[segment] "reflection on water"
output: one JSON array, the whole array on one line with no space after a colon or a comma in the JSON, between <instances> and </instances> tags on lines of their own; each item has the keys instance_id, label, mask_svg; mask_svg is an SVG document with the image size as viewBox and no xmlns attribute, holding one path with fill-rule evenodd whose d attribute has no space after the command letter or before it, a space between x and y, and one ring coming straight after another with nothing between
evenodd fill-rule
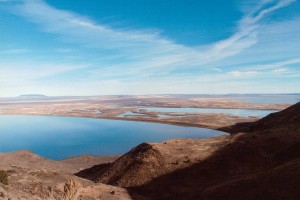
<instances>
[{"instance_id":1,"label":"reflection on water","mask_svg":"<svg viewBox=\"0 0 300 200\"><path fill-rule=\"evenodd\" d=\"M127 111L129 112L126 112L117 116L117 118L123 118L132 116L133 117L137 117L135 116L140 117L149 117L147 115L139 113L134 113L136 112Z\"/></svg>"},{"instance_id":2,"label":"reflection on water","mask_svg":"<svg viewBox=\"0 0 300 200\"><path fill-rule=\"evenodd\" d=\"M171 116L162 114L157 114L157 117L161 118L159 119L164 119L172 117L173 117L175 116Z\"/></svg>"},{"instance_id":3,"label":"reflection on water","mask_svg":"<svg viewBox=\"0 0 300 200\"><path fill-rule=\"evenodd\" d=\"M102 114L102 111L101 111L97 109L95 111L96 114Z\"/></svg>"}]
</instances>

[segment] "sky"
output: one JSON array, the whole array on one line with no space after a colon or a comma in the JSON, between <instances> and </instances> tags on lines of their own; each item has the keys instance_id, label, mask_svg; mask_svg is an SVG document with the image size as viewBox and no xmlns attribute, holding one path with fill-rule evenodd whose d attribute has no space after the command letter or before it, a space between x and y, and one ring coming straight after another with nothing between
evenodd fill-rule
<instances>
[{"instance_id":1,"label":"sky","mask_svg":"<svg viewBox=\"0 0 300 200\"><path fill-rule=\"evenodd\" d=\"M300 4L299 0L189 0L64 0L0 0L0 97L10 97L25 94L42 94L52 96L77 96L139 94L217 94L240 93L300 93Z\"/></svg>"}]
</instances>

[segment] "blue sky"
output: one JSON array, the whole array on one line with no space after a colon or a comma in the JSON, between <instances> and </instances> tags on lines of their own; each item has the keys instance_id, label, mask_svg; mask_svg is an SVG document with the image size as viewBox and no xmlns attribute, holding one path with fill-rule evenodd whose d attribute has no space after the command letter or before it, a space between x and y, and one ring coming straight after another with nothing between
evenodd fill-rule
<instances>
[{"instance_id":1,"label":"blue sky","mask_svg":"<svg viewBox=\"0 0 300 200\"><path fill-rule=\"evenodd\" d=\"M300 4L298 0L262 0L258 1L240 0L225 1L221 0L91 0L0 0L0 96L17 96L21 94L36 93L54 96L65 95L147 94L188 94L261 93L300 93Z\"/></svg>"}]
</instances>

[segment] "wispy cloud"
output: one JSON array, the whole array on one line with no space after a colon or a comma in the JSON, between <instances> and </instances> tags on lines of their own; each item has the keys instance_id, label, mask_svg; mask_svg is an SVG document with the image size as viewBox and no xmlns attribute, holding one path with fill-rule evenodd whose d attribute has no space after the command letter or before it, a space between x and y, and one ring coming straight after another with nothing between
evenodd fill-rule
<instances>
[{"instance_id":1,"label":"wispy cloud","mask_svg":"<svg viewBox=\"0 0 300 200\"><path fill-rule=\"evenodd\" d=\"M238 54L245 49L250 47L257 42L257 33L258 23L263 17L272 12L293 2L292 0L286 0L276 1L273 6L264 8L266 3L262 3L260 7L252 11L239 21L236 33L224 40L217 42L205 47L194 48L186 46L180 45L173 41L165 38L156 32L151 32L143 30L136 30L127 28L119 29L114 29L106 25L97 23L86 17L78 15L72 12L57 9L49 5L45 2L41 0L23 0L22 3L16 4L14 8L17 15L21 15L31 21L40 25L44 31L57 34L62 37L64 41L78 43L91 48L96 48L100 51L104 51L112 49L118 54L132 61L129 66L138 65L139 69L147 66L151 68L161 68L170 69L181 67L196 66L200 66Z\"/></svg>"},{"instance_id":2,"label":"wispy cloud","mask_svg":"<svg viewBox=\"0 0 300 200\"><path fill-rule=\"evenodd\" d=\"M222 72L223 70L219 68L215 67L214 68L210 68L211 71L218 72Z\"/></svg>"},{"instance_id":3,"label":"wispy cloud","mask_svg":"<svg viewBox=\"0 0 300 200\"><path fill-rule=\"evenodd\" d=\"M248 13L239 21L237 31L234 35L222 41L220 41L212 45L208 51L208 55L218 60L224 58L235 55L239 53L245 49L250 47L257 42L257 30L259 27L259 23L266 15L275 11L281 8L289 5L296 0L282 0L277 1L273 0L274 5L266 8L265 7L270 1L262 1L256 8L252 10Z\"/></svg>"},{"instance_id":4,"label":"wispy cloud","mask_svg":"<svg viewBox=\"0 0 300 200\"><path fill-rule=\"evenodd\" d=\"M242 21L246 24L255 24L268 14L273 12L283 7L285 7L296 1L297 0L262 0L264 1L260 1L257 6L256 9L251 10ZM269 7L265 8L266 5L270 5Z\"/></svg>"},{"instance_id":5,"label":"wispy cloud","mask_svg":"<svg viewBox=\"0 0 300 200\"><path fill-rule=\"evenodd\" d=\"M47 64L42 62L38 63L39 62L25 62L19 63L21 62L14 63L10 62L8 63L0 62L0 79L3 86L4 82L6 86L9 87L13 85L19 84L19 85L31 83L35 81L39 81L41 79L60 74L80 69L86 68L88 66L77 64L78 65L71 64L73 65L55 63L57 64L50 63L52 64Z\"/></svg>"},{"instance_id":6,"label":"wispy cloud","mask_svg":"<svg viewBox=\"0 0 300 200\"><path fill-rule=\"evenodd\" d=\"M287 66L300 63L300 58L293 58L291 59L285 60L277 62L274 62L263 65L258 65L250 67L247 67L248 70L270 70L274 69L276 70L278 68L283 68Z\"/></svg>"},{"instance_id":7,"label":"wispy cloud","mask_svg":"<svg viewBox=\"0 0 300 200\"><path fill-rule=\"evenodd\" d=\"M82 68L87 79L83 82L70 82L63 80L57 83L52 83L56 87L60 86L62 92L67 91L75 85L90 94L99 90L99 85L108 85L102 93L109 93L112 89L116 93L135 91L142 85L146 93L164 92L168 93L167 86L171 85L180 92L184 90L188 92L201 91L196 88L204 88L214 84L220 84L224 89L226 80L228 86L234 85L228 81L245 79L249 80L258 77L265 77L278 75L283 73L287 76L299 76L300 72L286 70L288 65L300 62L298 57L263 65L252 65L248 66L242 65L238 68L232 69L226 69L221 61L237 56L261 42L259 36L264 25L263 20L270 14L281 8L292 4L295 0L264 0L248 7L244 15L236 24L235 32L226 39L203 46L192 47L183 45L161 35L159 31L139 30L130 27L118 28L96 22L89 18L69 11L58 9L41 0L0 0L0 3L14 2L7 4L15 15L20 16L33 23L38 25L42 31L55 35L60 38L62 42L78 44L85 49L91 49L99 55L96 61L86 60L87 65L81 65L75 62L68 64L59 64L53 61L46 64L38 62L26 63L0 63L0 79L3 85L14 84L17 80L25 85L47 77L73 72ZM203 68L219 73L204 74L198 71L195 74L193 70L185 74L172 73L177 70L200 69ZM74 49L64 48L58 48L53 51L63 54L72 54ZM11 49L1 53L18 53L17 49ZM41 85L35 89L46 90L46 86Z\"/></svg>"},{"instance_id":8,"label":"wispy cloud","mask_svg":"<svg viewBox=\"0 0 300 200\"><path fill-rule=\"evenodd\" d=\"M272 72L277 73L275 74L279 74L283 73L288 72L288 69L286 68L280 68L272 70Z\"/></svg>"},{"instance_id":9,"label":"wispy cloud","mask_svg":"<svg viewBox=\"0 0 300 200\"><path fill-rule=\"evenodd\" d=\"M30 49L16 48L18 49L8 49L0 50L0 54L20 54L32 52L31 51Z\"/></svg>"},{"instance_id":10,"label":"wispy cloud","mask_svg":"<svg viewBox=\"0 0 300 200\"><path fill-rule=\"evenodd\" d=\"M243 78L251 76L255 76L259 74L259 72L255 71L243 71L245 72L239 71L230 71L232 72L228 72L228 74L234 77L243 77Z\"/></svg>"}]
</instances>

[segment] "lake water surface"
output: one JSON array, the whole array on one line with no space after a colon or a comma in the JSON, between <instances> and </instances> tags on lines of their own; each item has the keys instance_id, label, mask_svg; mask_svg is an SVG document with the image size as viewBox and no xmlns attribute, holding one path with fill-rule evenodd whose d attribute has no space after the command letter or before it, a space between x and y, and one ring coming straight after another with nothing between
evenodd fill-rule
<instances>
[{"instance_id":1,"label":"lake water surface","mask_svg":"<svg viewBox=\"0 0 300 200\"><path fill-rule=\"evenodd\" d=\"M248 95L233 97L250 103L265 104L294 104L298 102L300 102L300 94L289 95L285 94L280 95L279 94L275 95Z\"/></svg>"},{"instance_id":2,"label":"lake water surface","mask_svg":"<svg viewBox=\"0 0 300 200\"><path fill-rule=\"evenodd\" d=\"M218 113L231 115L235 116L246 117L257 117L261 118L266 116L271 113L276 112L278 111L276 110L262 110L242 109L219 109L199 108L176 108L156 107L140 107L140 109L144 109L148 111L159 112L163 112L168 113L172 112L173 113L202 113L213 114Z\"/></svg>"},{"instance_id":3,"label":"lake water surface","mask_svg":"<svg viewBox=\"0 0 300 200\"><path fill-rule=\"evenodd\" d=\"M124 154L133 147L143 142L159 142L170 139L177 138L206 138L221 135L226 133L209 129L178 126L154 123L110 120L83 118L61 117L31 116L0 116L0 152L7 152L26 149L34 152L41 156L52 159L61 159L73 156L86 155L117 155Z\"/></svg>"}]
</instances>

